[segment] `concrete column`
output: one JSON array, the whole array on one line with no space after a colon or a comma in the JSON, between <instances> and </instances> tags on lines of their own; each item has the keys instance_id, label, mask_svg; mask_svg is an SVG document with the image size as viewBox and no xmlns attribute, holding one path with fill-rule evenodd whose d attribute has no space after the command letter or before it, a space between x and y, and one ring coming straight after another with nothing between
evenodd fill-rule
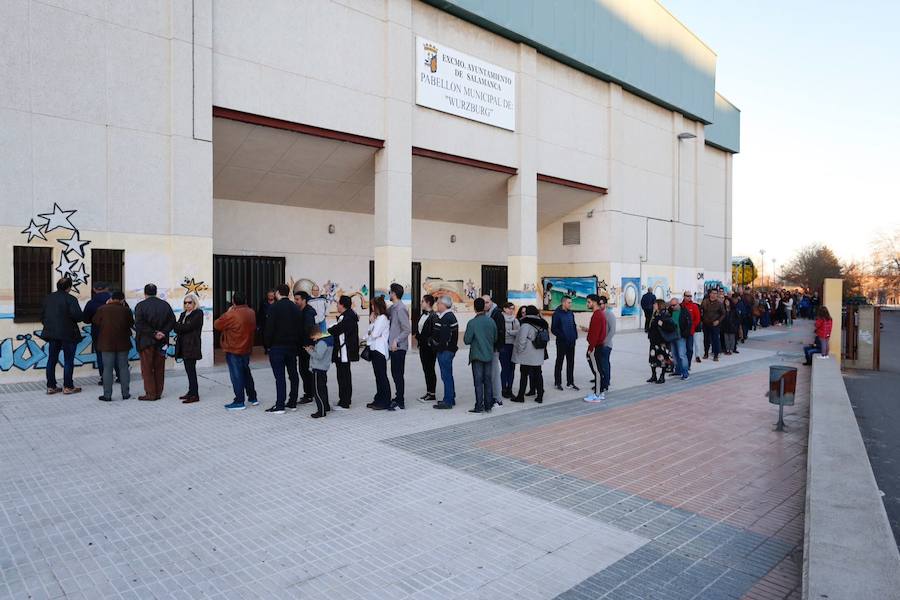
<instances>
[{"instance_id":1,"label":"concrete column","mask_svg":"<svg viewBox=\"0 0 900 600\"><path fill-rule=\"evenodd\" d=\"M508 299L518 305L536 303L539 298L539 287L537 261L537 185L536 158L537 94L536 71L537 52L532 48L520 43L519 50L517 117L518 172L508 180Z\"/></svg>"},{"instance_id":2,"label":"concrete column","mask_svg":"<svg viewBox=\"0 0 900 600\"><path fill-rule=\"evenodd\" d=\"M191 2L171 2L169 51L170 55L170 119L169 123L170 223L172 261L169 286L172 291L170 299L179 309L179 295L187 291L178 285L186 276L202 283L206 289L198 294L203 308L207 311L202 334L203 355L202 366L213 365L212 290L213 261L212 118L212 0L195 0Z\"/></svg>"},{"instance_id":3,"label":"concrete column","mask_svg":"<svg viewBox=\"0 0 900 600\"><path fill-rule=\"evenodd\" d=\"M413 84L414 37L411 30L412 11L410 0L388 0L386 4L385 41L386 86L385 105L385 147L375 154L375 212L374 225L375 293L388 295L387 291L391 283L400 283L408 291L411 283L412 235L411 123L413 96Z\"/></svg>"},{"instance_id":4,"label":"concrete column","mask_svg":"<svg viewBox=\"0 0 900 600\"><path fill-rule=\"evenodd\" d=\"M829 356L833 357L839 365L841 364L842 338L841 321L842 309L842 296L843 280L836 278L829 278L824 280L822 304L828 309L833 321L832 331L829 343Z\"/></svg>"},{"instance_id":5,"label":"concrete column","mask_svg":"<svg viewBox=\"0 0 900 600\"><path fill-rule=\"evenodd\" d=\"M726 273L731 273L731 262L733 227L733 205L732 196L733 174L733 153L726 153L726 180L724 194L725 192L725 209L724 238L725 254L723 258L724 264L724 269Z\"/></svg>"}]
</instances>

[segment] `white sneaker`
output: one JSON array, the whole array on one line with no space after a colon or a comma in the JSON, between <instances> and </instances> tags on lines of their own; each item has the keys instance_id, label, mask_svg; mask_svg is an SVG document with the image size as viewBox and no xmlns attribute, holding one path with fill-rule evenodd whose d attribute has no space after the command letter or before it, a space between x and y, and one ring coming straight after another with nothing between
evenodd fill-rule
<instances>
[{"instance_id":1,"label":"white sneaker","mask_svg":"<svg viewBox=\"0 0 900 600\"><path fill-rule=\"evenodd\" d=\"M598 396L593 393L582 399L586 402L594 402L598 401Z\"/></svg>"},{"instance_id":2,"label":"white sneaker","mask_svg":"<svg viewBox=\"0 0 900 600\"><path fill-rule=\"evenodd\" d=\"M601 392L601 393L597 398L596 402L601 402L606 400L605 392Z\"/></svg>"}]
</instances>

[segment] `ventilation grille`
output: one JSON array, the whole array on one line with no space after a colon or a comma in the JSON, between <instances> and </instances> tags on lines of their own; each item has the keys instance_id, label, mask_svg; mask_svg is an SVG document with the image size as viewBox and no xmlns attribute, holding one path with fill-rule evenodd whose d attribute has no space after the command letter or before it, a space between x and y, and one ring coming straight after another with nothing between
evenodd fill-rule
<instances>
[{"instance_id":1,"label":"ventilation grille","mask_svg":"<svg viewBox=\"0 0 900 600\"><path fill-rule=\"evenodd\" d=\"M580 245L580 222L576 221L577 222L563 222L563 246L572 245Z\"/></svg>"}]
</instances>

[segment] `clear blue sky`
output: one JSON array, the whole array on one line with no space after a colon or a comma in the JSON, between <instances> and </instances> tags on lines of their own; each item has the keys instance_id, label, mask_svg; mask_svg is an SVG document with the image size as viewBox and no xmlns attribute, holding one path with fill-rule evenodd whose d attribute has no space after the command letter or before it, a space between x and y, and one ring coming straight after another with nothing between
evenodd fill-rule
<instances>
[{"instance_id":1,"label":"clear blue sky","mask_svg":"<svg viewBox=\"0 0 900 600\"><path fill-rule=\"evenodd\" d=\"M813 242L826 243L844 260L865 260L876 232L900 227L900 0L864 0L857 2L830 0L661 0L662 4L718 54L716 89L742 110L741 153L734 158L734 254L759 258L759 248L766 249L766 271L772 266L772 256L782 265L801 247Z\"/></svg>"}]
</instances>

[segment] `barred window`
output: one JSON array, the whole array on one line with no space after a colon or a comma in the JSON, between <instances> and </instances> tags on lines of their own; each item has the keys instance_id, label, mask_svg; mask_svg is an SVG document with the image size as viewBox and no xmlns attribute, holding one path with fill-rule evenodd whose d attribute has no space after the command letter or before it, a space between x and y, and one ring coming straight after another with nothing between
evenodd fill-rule
<instances>
[{"instance_id":1,"label":"barred window","mask_svg":"<svg viewBox=\"0 0 900 600\"><path fill-rule=\"evenodd\" d=\"M14 264L14 322L39 322L41 318L43 298L52 291L52 277L53 273L52 258L52 249L48 247L28 246L14 246L13 260Z\"/></svg>"},{"instance_id":2,"label":"barred window","mask_svg":"<svg viewBox=\"0 0 900 600\"><path fill-rule=\"evenodd\" d=\"M574 222L563 222L563 245L580 245L580 221Z\"/></svg>"},{"instance_id":3,"label":"barred window","mask_svg":"<svg viewBox=\"0 0 900 600\"><path fill-rule=\"evenodd\" d=\"M105 283L110 291L118 290L124 292L123 285L124 250L106 249L91 249L91 281L92 285L100 282Z\"/></svg>"}]
</instances>

